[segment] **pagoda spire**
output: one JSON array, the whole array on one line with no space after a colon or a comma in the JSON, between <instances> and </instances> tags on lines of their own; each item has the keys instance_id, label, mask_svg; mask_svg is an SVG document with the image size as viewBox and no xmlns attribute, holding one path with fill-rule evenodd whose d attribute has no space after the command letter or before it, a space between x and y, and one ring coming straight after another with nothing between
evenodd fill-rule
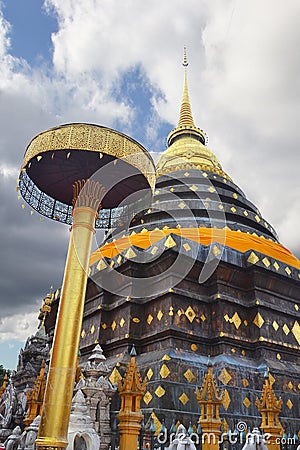
<instances>
[{"instance_id":1,"label":"pagoda spire","mask_svg":"<svg viewBox=\"0 0 300 450\"><path fill-rule=\"evenodd\" d=\"M184 70L184 79L182 99L180 111L180 115L177 128L178 127L190 126L195 127L195 126L192 114L190 101L189 96L187 78L187 68L189 63L188 62L187 58L186 47L184 47L184 56L182 66L183 64Z\"/></svg>"},{"instance_id":2,"label":"pagoda spire","mask_svg":"<svg viewBox=\"0 0 300 450\"><path fill-rule=\"evenodd\" d=\"M168 145L171 146L178 138L185 137L192 137L199 141L205 146L205 133L199 128L195 126L194 120L192 114L190 101L189 96L187 77L187 71L188 63L186 49L184 46L184 55L182 64L184 69L184 74L183 89L181 105L180 110L179 120L176 128L172 130L169 134L168 139Z\"/></svg>"}]
</instances>

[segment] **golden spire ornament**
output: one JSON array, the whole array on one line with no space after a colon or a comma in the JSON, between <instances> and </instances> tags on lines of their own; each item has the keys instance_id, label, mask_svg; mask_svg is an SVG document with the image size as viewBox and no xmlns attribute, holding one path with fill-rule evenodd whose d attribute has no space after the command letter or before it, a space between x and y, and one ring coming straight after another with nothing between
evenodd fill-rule
<instances>
[{"instance_id":1,"label":"golden spire ornament","mask_svg":"<svg viewBox=\"0 0 300 450\"><path fill-rule=\"evenodd\" d=\"M118 426L120 431L120 450L137 449L139 431L141 428L141 423L143 416L140 407L141 399L146 389L147 384L146 380L142 381L136 361L136 353L134 345L130 353L131 359L127 366L125 374L122 380L118 384L118 388L121 399L121 407L118 416L119 422Z\"/></svg>"},{"instance_id":2,"label":"golden spire ornament","mask_svg":"<svg viewBox=\"0 0 300 450\"><path fill-rule=\"evenodd\" d=\"M217 383L212 371L212 364L208 356L208 371L204 379L202 386L201 391L197 388L195 394L200 407L200 416L199 421L202 431L202 450L219 450L219 440L221 433L220 429L222 424L219 411L222 403L223 393L219 394Z\"/></svg>"},{"instance_id":3,"label":"golden spire ornament","mask_svg":"<svg viewBox=\"0 0 300 450\"><path fill-rule=\"evenodd\" d=\"M281 446L280 443L283 432L283 428L279 420L279 415L281 411L283 402L281 398L277 399L272 386L270 379L269 369L268 368L264 375L265 381L262 392L262 395L260 399L257 398L255 403L258 409L262 416L262 421L260 427L269 438L266 444L269 450L280 450Z\"/></svg>"},{"instance_id":4,"label":"golden spire ornament","mask_svg":"<svg viewBox=\"0 0 300 450\"><path fill-rule=\"evenodd\" d=\"M180 127L189 126L196 127L195 126L192 114L189 96L187 78L187 70L188 64L186 52L186 48L184 48L184 57L182 65L183 65L184 69L184 84L182 98L180 113L180 115L177 127Z\"/></svg>"}]
</instances>

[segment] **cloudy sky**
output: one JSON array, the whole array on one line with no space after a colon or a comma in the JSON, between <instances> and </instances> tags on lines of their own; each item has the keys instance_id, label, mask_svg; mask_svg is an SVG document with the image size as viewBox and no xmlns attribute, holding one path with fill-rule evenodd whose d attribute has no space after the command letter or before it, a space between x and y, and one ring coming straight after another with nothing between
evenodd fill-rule
<instances>
[{"instance_id":1,"label":"cloudy sky","mask_svg":"<svg viewBox=\"0 0 300 450\"><path fill-rule=\"evenodd\" d=\"M37 313L42 300L52 284L55 288L61 283L68 238L68 227L46 220L42 220L17 198L16 183L25 148L32 137L45 129L68 122L90 122L112 127L132 136L152 152L160 152L166 148L166 136L177 122L181 97L183 72L181 65L183 46L187 47L190 64L188 74L190 95L195 123L206 131L209 137L209 146L217 154L225 170L257 206L278 232L282 243L299 256L300 188L299 174L300 152L299 122L300 112L300 2L296 0L250 0L91 0L1 0L0 5L0 182L1 260L0 287L0 363L14 369L19 349L28 335L36 331Z\"/></svg>"}]
</instances>

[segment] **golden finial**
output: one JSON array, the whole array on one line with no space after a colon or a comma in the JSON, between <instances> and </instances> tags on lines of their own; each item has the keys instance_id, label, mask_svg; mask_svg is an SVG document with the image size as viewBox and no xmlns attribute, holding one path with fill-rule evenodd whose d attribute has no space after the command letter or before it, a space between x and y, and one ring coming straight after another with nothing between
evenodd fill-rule
<instances>
[{"instance_id":1,"label":"golden finial","mask_svg":"<svg viewBox=\"0 0 300 450\"><path fill-rule=\"evenodd\" d=\"M182 127L189 126L195 127L195 126L192 115L190 102L188 90L187 77L187 69L188 63L187 56L186 47L184 47L184 53L183 64L182 62L184 69L184 82L182 100L180 112L180 116L178 124L178 127Z\"/></svg>"},{"instance_id":2,"label":"golden finial","mask_svg":"<svg viewBox=\"0 0 300 450\"><path fill-rule=\"evenodd\" d=\"M187 57L186 47L184 47L184 56L182 65L185 67L187 67L189 63L188 64Z\"/></svg>"}]
</instances>

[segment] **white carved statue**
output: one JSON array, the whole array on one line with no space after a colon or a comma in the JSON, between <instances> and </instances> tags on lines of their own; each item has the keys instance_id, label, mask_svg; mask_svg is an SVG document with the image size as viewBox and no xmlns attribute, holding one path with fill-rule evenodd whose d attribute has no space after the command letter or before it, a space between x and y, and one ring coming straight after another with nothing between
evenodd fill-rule
<instances>
[{"instance_id":1,"label":"white carved statue","mask_svg":"<svg viewBox=\"0 0 300 450\"><path fill-rule=\"evenodd\" d=\"M188 435L186 429L181 423L178 427L175 437L175 438L172 442L169 447L169 450L197 450L193 442Z\"/></svg>"},{"instance_id":2,"label":"white carved statue","mask_svg":"<svg viewBox=\"0 0 300 450\"><path fill-rule=\"evenodd\" d=\"M258 428L254 428L251 433L247 434L246 442L242 450L268 450L267 446L265 445L263 437L260 432Z\"/></svg>"}]
</instances>

